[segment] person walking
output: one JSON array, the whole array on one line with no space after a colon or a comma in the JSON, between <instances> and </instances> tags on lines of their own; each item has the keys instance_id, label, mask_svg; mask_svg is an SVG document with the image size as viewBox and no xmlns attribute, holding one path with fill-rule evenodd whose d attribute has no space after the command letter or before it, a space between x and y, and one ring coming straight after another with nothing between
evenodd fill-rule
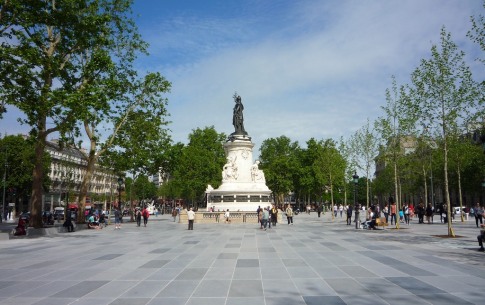
<instances>
[{"instance_id":1,"label":"person walking","mask_svg":"<svg viewBox=\"0 0 485 305\"><path fill-rule=\"evenodd\" d=\"M347 206L346 215L347 213L347 225L351 225L352 219L352 208L351 206Z\"/></svg>"},{"instance_id":2,"label":"person walking","mask_svg":"<svg viewBox=\"0 0 485 305\"><path fill-rule=\"evenodd\" d=\"M382 212L383 212L386 222L387 223L388 223L389 213L388 205L386 203L385 205Z\"/></svg>"},{"instance_id":3,"label":"person walking","mask_svg":"<svg viewBox=\"0 0 485 305\"><path fill-rule=\"evenodd\" d=\"M483 217L484 211L482 207L481 207L479 203L476 203L476 205L474 209L474 211L476 223L477 229L479 226L479 221L481 226L482 223L483 225Z\"/></svg>"},{"instance_id":4,"label":"person walking","mask_svg":"<svg viewBox=\"0 0 485 305\"><path fill-rule=\"evenodd\" d=\"M225 222L226 224L231 222L230 219L230 214L229 209L227 209L224 215L225 219Z\"/></svg>"},{"instance_id":5,"label":"person walking","mask_svg":"<svg viewBox=\"0 0 485 305\"><path fill-rule=\"evenodd\" d=\"M426 216L426 217L428 224L430 224L432 219L433 214L433 210L431 205L432 204L428 203L425 214Z\"/></svg>"},{"instance_id":6,"label":"person walking","mask_svg":"<svg viewBox=\"0 0 485 305\"><path fill-rule=\"evenodd\" d=\"M393 221L394 219L394 224L398 225L397 224L397 219L396 215L397 211L397 206L395 202L392 202L390 208L391 221L391 225L393 225Z\"/></svg>"},{"instance_id":7,"label":"person walking","mask_svg":"<svg viewBox=\"0 0 485 305\"><path fill-rule=\"evenodd\" d=\"M293 225L293 211L291 205L292 204L288 204L288 205L285 212L286 212L287 219L288 225Z\"/></svg>"},{"instance_id":8,"label":"person walking","mask_svg":"<svg viewBox=\"0 0 485 305\"><path fill-rule=\"evenodd\" d=\"M137 225L139 228L141 225L141 216L142 218L141 212L139 208L138 209L137 207L135 212Z\"/></svg>"},{"instance_id":9,"label":"person walking","mask_svg":"<svg viewBox=\"0 0 485 305\"><path fill-rule=\"evenodd\" d=\"M176 208L174 207L173 206L172 212L171 214L173 218L173 223L174 221L175 223L176 219L178 213Z\"/></svg>"},{"instance_id":10,"label":"person walking","mask_svg":"<svg viewBox=\"0 0 485 305\"><path fill-rule=\"evenodd\" d=\"M404 220L407 225L409 225L410 217L409 211L409 207L407 203L405 203L403 209L404 216Z\"/></svg>"},{"instance_id":11,"label":"person walking","mask_svg":"<svg viewBox=\"0 0 485 305\"><path fill-rule=\"evenodd\" d=\"M265 231L267 230L267 227L269 220L270 215L269 214L268 208L265 207L263 211L262 218L262 225Z\"/></svg>"},{"instance_id":12,"label":"person walking","mask_svg":"<svg viewBox=\"0 0 485 305\"><path fill-rule=\"evenodd\" d=\"M144 227L146 227L148 220L149 217L149 213L147 209L145 207L142 212L143 221L144 225Z\"/></svg>"},{"instance_id":13,"label":"person walking","mask_svg":"<svg viewBox=\"0 0 485 305\"><path fill-rule=\"evenodd\" d=\"M273 205L270 213L271 217L271 221L273 226L276 226L278 214L278 207L277 209L276 205Z\"/></svg>"},{"instance_id":14,"label":"person walking","mask_svg":"<svg viewBox=\"0 0 485 305\"><path fill-rule=\"evenodd\" d=\"M115 229L121 229L121 221L120 223L121 215L122 215L119 210L119 209L116 208L114 212L115 222Z\"/></svg>"},{"instance_id":15,"label":"person walking","mask_svg":"<svg viewBox=\"0 0 485 305\"><path fill-rule=\"evenodd\" d=\"M188 219L188 230L193 230L193 226L195 218L195 211L194 213L192 206L187 213Z\"/></svg>"}]
</instances>

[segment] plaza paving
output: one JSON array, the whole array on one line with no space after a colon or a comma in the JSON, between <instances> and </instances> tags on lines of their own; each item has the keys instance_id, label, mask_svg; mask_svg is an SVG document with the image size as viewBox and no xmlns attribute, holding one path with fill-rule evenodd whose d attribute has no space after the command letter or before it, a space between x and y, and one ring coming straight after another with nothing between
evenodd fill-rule
<instances>
[{"instance_id":1,"label":"plaza paving","mask_svg":"<svg viewBox=\"0 0 485 305\"><path fill-rule=\"evenodd\" d=\"M390 229L375 231L354 230L354 226L347 226L344 217L332 220L329 213L319 218L313 212L311 215L301 214L294 217L295 225L280 224L266 231L253 224L194 224L194 231L188 231L186 224L174 223L169 215L151 217L147 227L138 227L133 223L124 223L121 230L114 230L113 224L102 230L81 230L42 237L0 240L0 304L80 304L124 304L128 305L157 304L263 305L336 304L485 304L485 253L479 252L476 237L478 231L473 221L454 223L455 233L463 237L453 239L436 237L447 233L446 225L437 223L430 225L413 223L409 226L402 225L400 230Z\"/></svg>"}]
</instances>

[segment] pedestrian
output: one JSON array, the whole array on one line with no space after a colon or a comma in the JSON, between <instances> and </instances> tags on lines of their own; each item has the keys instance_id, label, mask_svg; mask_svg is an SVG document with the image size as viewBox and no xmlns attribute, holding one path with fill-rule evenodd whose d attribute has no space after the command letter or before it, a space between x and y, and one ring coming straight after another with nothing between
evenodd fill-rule
<instances>
[{"instance_id":1,"label":"pedestrian","mask_svg":"<svg viewBox=\"0 0 485 305\"><path fill-rule=\"evenodd\" d=\"M477 237L477 238L480 248L477 250L483 252L485 251L484 245L483 247L483 243L485 240L485 225L483 224L481 224L480 227L480 233Z\"/></svg>"},{"instance_id":2,"label":"pedestrian","mask_svg":"<svg viewBox=\"0 0 485 305\"><path fill-rule=\"evenodd\" d=\"M142 212L143 221L144 225L144 227L146 227L148 220L149 217L149 213L147 209L145 207Z\"/></svg>"},{"instance_id":3,"label":"pedestrian","mask_svg":"<svg viewBox=\"0 0 485 305\"><path fill-rule=\"evenodd\" d=\"M268 208L265 207L263 211L262 218L262 224L265 231L267 230L267 226L269 222L269 216L270 218Z\"/></svg>"},{"instance_id":4,"label":"pedestrian","mask_svg":"<svg viewBox=\"0 0 485 305\"><path fill-rule=\"evenodd\" d=\"M174 207L173 206L172 212L171 214L173 218L173 223L174 221L175 223L176 219L178 213L176 208Z\"/></svg>"},{"instance_id":5,"label":"pedestrian","mask_svg":"<svg viewBox=\"0 0 485 305\"><path fill-rule=\"evenodd\" d=\"M105 227L107 226L107 222L106 220L105 213L102 213L99 217L99 221L100 225L103 225L103 223Z\"/></svg>"},{"instance_id":6,"label":"pedestrian","mask_svg":"<svg viewBox=\"0 0 485 305\"><path fill-rule=\"evenodd\" d=\"M337 205L335 204L333 207L334 217L336 218L337 217L338 209Z\"/></svg>"},{"instance_id":7,"label":"pedestrian","mask_svg":"<svg viewBox=\"0 0 485 305\"><path fill-rule=\"evenodd\" d=\"M395 202L391 202L390 210L391 220L391 225L393 225L393 221L394 219L394 224L397 224L396 214L397 212L397 206Z\"/></svg>"},{"instance_id":8,"label":"pedestrian","mask_svg":"<svg viewBox=\"0 0 485 305\"><path fill-rule=\"evenodd\" d=\"M347 215L347 225L351 225L352 219L352 208L353 207L349 206L348 205L346 213Z\"/></svg>"},{"instance_id":9,"label":"pedestrian","mask_svg":"<svg viewBox=\"0 0 485 305\"><path fill-rule=\"evenodd\" d=\"M262 214L262 210L260 206L258 206L258 208L256 212L257 212L258 218L258 223L260 224L260 228L262 228L261 218Z\"/></svg>"},{"instance_id":10,"label":"pedestrian","mask_svg":"<svg viewBox=\"0 0 485 305\"><path fill-rule=\"evenodd\" d=\"M321 216L322 209L320 205L318 205L317 208L317 212L319 219Z\"/></svg>"},{"instance_id":11,"label":"pedestrian","mask_svg":"<svg viewBox=\"0 0 485 305\"><path fill-rule=\"evenodd\" d=\"M426 208L425 208L423 203L422 202L418 205L417 209L418 219L418 223L424 224L424 217L426 213Z\"/></svg>"},{"instance_id":12,"label":"pedestrian","mask_svg":"<svg viewBox=\"0 0 485 305\"><path fill-rule=\"evenodd\" d=\"M271 222L273 226L276 226L277 222L278 212L278 207L277 209L276 205L273 205L270 213L271 217Z\"/></svg>"},{"instance_id":13,"label":"pedestrian","mask_svg":"<svg viewBox=\"0 0 485 305\"><path fill-rule=\"evenodd\" d=\"M136 213L135 211L137 226L140 227L141 225L141 219L142 217L141 212L139 208L136 208Z\"/></svg>"},{"instance_id":14,"label":"pedestrian","mask_svg":"<svg viewBox=\"0 0 485 305\"><path fill-rule=\"evenodd\" d=\"M476 203L476 207L474 209L476 223L477 229L479 226L478 222L479 223L480 221L480 225L483 224L483 217L484 211L482 207L481 207L479 203Z\"/></svg>"},{"instance_id":15,"label":"pedestrian","mask_svg":"<svg viewBox=\"0 0 485 305\"><path fill-rule=\"evenodd\" d=\"M407 225L409 225L410 217L409 211L409 207L407 203L405 203L403 208L404 220Z\"/></svg>"},{"instance_id":16,"label":"pedestrian","mask_svg":"<svg viewBox=\"0 0 485 305\"><path fill-rule=\"evenodd\" d=\"M293 225L293 211L291 205L292 204L288 204L286 211L285 211L286 213L288 225Z\"/></svg>"},{"instance_id":17,"label":"pedestrian","mask_svg":"<svg viewBox=\"0 0 485 305\"><path fill-rule=\"evenodd\" d=\"M226 224L231 222L230 219L230 214L229 209L227 209L224 215L225 219L225 222Z\"/></svg>"},{"instance_id":18,"label":"pedestrian","mask_svg":"<svg viewBox=\"0 0 485 305\"><path fill-rule=\"evenodd\" d=\"M343 216L343 206L341 203L339 206L339 211L341 219Z\"/></svg>"},{"instance_id":19,"label":"pedestrian","mask_svg":"<svg viewBox=\"0 0 485 305\"><path fill-rule=\"evenodd\" d=\"M195 218L195 211L194 213L192 206L187 213L188 219L188 230L193 230L193 226Z\"/></svg>"},{"instance_id":20,"label":"pedestrian","mask_svg":"<svg viewBox=\"0 0 485 305\"><path fill-rule=\"evenodd\" d=\"M432 204L428 203L425 214L426 216L426 217L428 224L430 224L432 219L433 214L433 210L431 205Z\"/></svg>"},{"instance_id":21,"label":"pedestrian","mask_svg":"<svg viewBox=\"0 0 485 305\"><path fill-rule=\"evenodd\" d=\"M383 209L383 213L386 220L386 223L388 223L389 213L388 205L386 203Z\"/></svg>"},{"instance_id":22,"label":"pedestrian","mask_svg":"<svg viewBox=\"0 0 485 305\"><path fill-rule=\"evenodd\" d=\"M70 213L68 213L66 217L66 219L63 225L63 226L67 228L68 232L74 232L74 225L73 225Z\"/></svg>"},{"instance_id":23,"label":"pedestrian","mask_svg":"<svg viewBox=\"0 0 485 305\"><path fill-rule=\"evenodd\" d=\"M122 216L122 214L118 208L116 208L114 212L115 224L115 230L117 229L121 229L121 222L120 220Z\"/></svg>"}]
</instances>

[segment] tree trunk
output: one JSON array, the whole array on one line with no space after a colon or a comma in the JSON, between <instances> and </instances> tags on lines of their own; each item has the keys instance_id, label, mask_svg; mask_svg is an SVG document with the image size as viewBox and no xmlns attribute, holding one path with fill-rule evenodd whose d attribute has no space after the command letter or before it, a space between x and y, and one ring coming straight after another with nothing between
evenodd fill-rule
<instances>
[{"instance_id":1,"label":"tree trunk","mask_svg":"<svg viewBox=\"0 0 485 305\"><path fill-rule=\"evenodd\" d=\"M43 160L43 156L45 148L46 142L46 135L43 128L38 128L42 130L38 133L35 144L35 161L33 172L33 178L31 204L31 225L35 228L43 228L42 213L43 187L44 175Z\"/></svg>"},{"instance_id":2,"label":"tree trunk","mask_svg":"<svg viewBox=\"0 0 485 305\"><path fill-rule=\"evenodd\" d=\"M462 196L461 179L461 172L460 174L461 169L459 165L458 166L457 172L458 182L459 200L460 208L460 212L461 222L464 222L464 216L463 205Z\"/></svg>"},{"instance_id":3,"label":"tree trunk","mask_svg":"<svg viewBox=\"0 0 485 305\"><path fill-rule=\"evenodd\" d=\"M427 175L426 170L424 164L423 166L423 174L424 180L424 203L426 208L428 204L428 200L427 185Z\"/></svg>"},{"instance_id":4,"label":"tree trunk","mask_svg":"<svg viewBox=\"0 0 485 305\"><path fill-rule=\"evenodd\" d=\"M84 218L86 207L86 199L88 191L88 186L91 180L95 167L97 159L96 155L94 150L90 150L89 156L87 160L87 165L86 172L83 179L81 183L80 189L78 209L77 222L82 224L85 223L85 216Z\"/></svg>"},{"instance_id":5,"label":"tree trunk","mask_svg":"<svg viewBox=\"0 0 485 305\"><path fill-rule=\"evenodd\" d=\"M396 229L399 229L400 225L399 215L400 203L398 183L397 170L397 163L395 160L394 165L394 180L395 192L396 210Z\"/></svg>"}]
</instances>

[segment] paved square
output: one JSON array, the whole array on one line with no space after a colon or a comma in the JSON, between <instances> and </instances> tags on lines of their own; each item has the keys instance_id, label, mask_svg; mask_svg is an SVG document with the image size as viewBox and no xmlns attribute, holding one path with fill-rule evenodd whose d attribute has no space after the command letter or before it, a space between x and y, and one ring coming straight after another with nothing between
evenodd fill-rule
<instances>
[{"instance_id":1,"label":"paved square","mask_svg":"<svg viewBox=\"0 0 485 305\"><path fill-rule=\"evenodd\" d=\"M253 305L376 304L483 304L485 297L485 253L478 252L476 236L479 232L472 220L452 223L458 238L440 238L435 235L447 235L446 224L418 224L414 221L398 230L389 227L384 230L357 230L340 217L333 219L329 213L319 218L314 214L301 214L294 217L294 225L279 224L264 232L257 224L194 224L194 231L188 231L186 224L174 223L170 215L151 217L146 227L136 227L135 223L124 222L121 230L114 230L113 224L102 230L80 230L73 233L62 233L32 238L0 240L0 304L124 304L128 305L163 304Z\"/></svg>"}]
</instances>

